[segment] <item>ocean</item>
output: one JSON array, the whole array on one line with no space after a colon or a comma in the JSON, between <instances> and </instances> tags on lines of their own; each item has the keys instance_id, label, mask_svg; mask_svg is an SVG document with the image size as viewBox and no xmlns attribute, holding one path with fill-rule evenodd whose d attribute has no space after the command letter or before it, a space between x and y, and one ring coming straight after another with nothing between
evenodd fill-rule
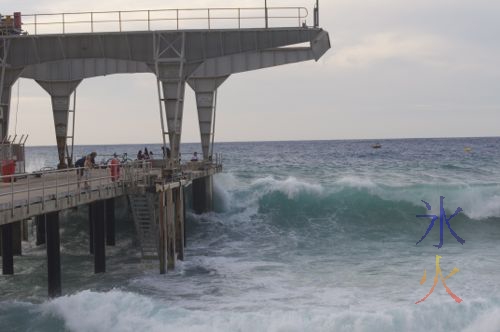
<instances>
[{"instance_id":1,"label":"ocean","mask_svg":"<svg viewBox=\"0 0 500 332\"><path fill-rule=\"evenodd\" d=\"M117 247L107 247L107 273L93 275L93 259L88 253L86 209L64 213L61 221L62 277L63 297L47 299L45 247L36 247L33 239L23 244L24 256L14 258L15 276L0 276L0 331L334 331L500 331L500 138L462 138L458 139L427 139L381 140L382 149L372 149L373 140L341 141L227 143L216 144L216 150L224 155L224 172L214 177L215 212L199 215L188 212L186 261L178 263L174 272L160 276L157 261L141 261L132 221L122 201L117 211ZM28 147L26 168L31 171L56 164L56 147ZM133 157L145 145L121 145L117 146L76 146L76 156L95 151L101 156L126 152ZM445 278L455 267L460 271L446 279L446 286L463 301L459 304L448 294L440 279L425 302L415 304L431 290L436 272L436 255L440 256L440 267ZM443 246L439 248L440 196L448 219L459 207L463 210L449 221L451 228L465 243L458 243L445 222ZM427 236L417 245L429 226L431 219L416 216L429 214L439 217ZM200 150L199 144L183 144L183 157ZM149 149L160 155L160 145L149 145ZM420 285L425 269L428 280Z\"/></svg>"}]
</instances>

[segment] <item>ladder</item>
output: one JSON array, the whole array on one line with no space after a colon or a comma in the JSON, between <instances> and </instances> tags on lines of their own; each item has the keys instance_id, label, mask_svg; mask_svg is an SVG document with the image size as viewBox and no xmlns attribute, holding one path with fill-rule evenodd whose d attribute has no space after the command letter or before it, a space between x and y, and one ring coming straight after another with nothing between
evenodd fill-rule
<instances>
[{"instance_id":1,"label":"ladder","mask_svg":"<svg viewBox=\"0 0 500 332\"><path fill-rule=\"evenodd\" d=\"M67 135L65 141L66 156L68 168L73 166L74 148L74 137L75 127L76 95L76 87L73 93L73 103L72 107L68 111L68 123L70 123L69 117L70 118L71 116L71 126L69 136L67 130Z\"/></svg>"},{"instance_id":2,"label":"ladder","mask_svg":"<svg viewBox=\"0 0 500 332\"><path fill-rule=\"evenodd\" d=\"M141 248L142 256L143 259L153 259L158 257L158 228L156 220L155 206L151 202L147 195L133 194L128 196L132 211L134 222Z\"/></svg>"},{"instance_id":3,"label":"ladder","mask_svg":"<svg viewBox=\"0 0 500 332\"><path fill-rule=\"evenodd\" d=\"M178 38L171 42L164 39L161 33L157 34L153 33L155 68L155 72L157 79L157 84L162 136L162 140L164 151L166 151L168 138L170 143L170 147L173 153L173 145L176 144L176 137L181 136L180 129L177 125L179 113L180 103L183 102L182 87L185 59L185 36L183 32L181 35L181 49L177 50L174 45L178 40ZM168 128L168 114L164 103L168 100L165 96L162 82L170 82L177 83L176 101L173 128L173 132L170 132ZM160 67L162 63L174 65L178 65L178 76L176 77L161 78ZM177 165L178 160L167 160L167 155L165 154L164 158L171 169ZM176 57L163 57L164 53L171 50L178 56ZM162 41L166 43L166 47L162 48Z\"/></svg>"},{"instance_id":4,"label":"ladder","mask_svg":"<svg viewBox=\"0 0 500 332\"><path fill-rule=\"evenodd\" d=\"M5 75L7 64L7 59L9 51L10 40L5 38L1 38L0 41L0 81L0 136L1 134L0 140L4 140L7 135L7 132L2 132L2 128L4 125L4 112L5 112L4 108L7 109L10 105L3 104L2 101L4 87L5 81Z\"/></svg>"}]
</instances>

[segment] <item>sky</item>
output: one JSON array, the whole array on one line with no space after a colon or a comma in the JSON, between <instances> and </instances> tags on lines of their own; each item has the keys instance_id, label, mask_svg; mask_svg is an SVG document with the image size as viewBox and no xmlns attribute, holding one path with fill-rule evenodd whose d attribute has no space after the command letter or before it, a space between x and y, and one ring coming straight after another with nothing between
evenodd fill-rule
<instances>
[{"instance_id":1,"label":"sky","mask_svg":"<svg viewBox=\"0 0 500 332\"><path fill-rule=\"evenodd\" d=\"M329 32L332 48L319 62L312 61L233 75L219 88L216 130L216 141L313 140L500 136L500 19L500 2L488 0L422 0L416 1L394 0L320 0L320 26ZM156 81L152 74L114 75L83 80L77 91L77 122L75 130L76 144L160 143L161 139ZM0 12L50 13L83 11L223 7L261 7L265 1L238 1L216 0L207 1L107 0L66 0L10 1L0 0ZM27 145L52 145L56 143L49 95L32 80L21 79L12 89L10 133L31 134ZM200 142L194 94L191 89L186 89L182 142ZM305 6L312 12L315 0L290 1L268 0L268 6ZM312 24L312 15L307 21Z\"/></svg>"}]
</instances>

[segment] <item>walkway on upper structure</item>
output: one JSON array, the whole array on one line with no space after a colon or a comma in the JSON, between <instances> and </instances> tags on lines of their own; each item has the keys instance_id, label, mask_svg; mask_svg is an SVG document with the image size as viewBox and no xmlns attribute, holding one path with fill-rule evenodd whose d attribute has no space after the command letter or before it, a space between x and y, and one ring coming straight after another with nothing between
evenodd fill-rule
<instances>
[{"instance_id":1,"label":"walkway on upper structure","mask_svg":"<svg viewBox=\"0 0 500 332\"><path fill-rule=\"evenodd\" d=\"M308 9L304 7L246 7L242 8L202 8L180 9L133 10L125 11L74 12L41 14L22 14L23 31L30 35L111 32L171 30L204 29L234 29L257 28L290 27L301 27L306 26L309 13Z\"/></svg>"}]
</instances>

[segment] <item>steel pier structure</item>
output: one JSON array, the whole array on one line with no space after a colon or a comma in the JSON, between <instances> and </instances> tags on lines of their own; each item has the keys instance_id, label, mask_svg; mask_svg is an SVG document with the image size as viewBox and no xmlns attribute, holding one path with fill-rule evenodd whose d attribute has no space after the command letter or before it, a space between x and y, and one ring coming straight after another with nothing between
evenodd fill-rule
<instances>
[{"instance_id":1,"label":"steel pier structure","mask_svg":"<svg viewBox=\"0 0 500 332\"><path fill-rule=\"evenodd\" d=\"M320 28L318 10L314 10L314 24L309 27L305 21L307 8L218 8L198 10L208 15L187 19L182 10L51 14L23 15L23 22L28 34L0 36L0 140L5 140L9 128L11 88L19 77L34 79L51 97L60 172L12 177L0 190L0 216L4 274L13 273L12 247L17 238L12 231L12 227L32 217L41 232L39 241L47 245L49 293L53 297L61 293L59 253L59 211L88 204L89 208L90 229L92 234L90 248L95 257L95 272L105 272L105 236L113 237L114 221L114 198L128 196L144 257L159 257L161 273L175 266L175 258L183 259L185 193L187 188L192 194L195 212L202 213L212 210L212 175L220 171L222 166L213 149L216 90L233 74L287 64L318 59L330 48L329 34ZM73 161L69 146L73 141L71 114L75 110L70 101L75 90L84 79L119 73L151 73L157 77L162 140L165 147L169 144L171 155L146 166L134 167L123 165L127 171L118 183L113 180L101 169L89 191L81 191L71 169ZM179 160L186 84L195 90L203 160L193 165L181 165ZM265 25L254 27L243 27L247 23L260 22L254 14L245 15L246 11L265 12ZM180 28L187 20L203 21L207 28ZM144 28L127 28L127 24L144 23ZM230 26L227 12L237 16L231 18L237 27ZM167 28L158 27L163 21L175 26ZM294 24L279 24L284 19L292 19ZM280 16L283 9L297 14ZM80 31L73 31L75 25L83 26Z\"/></svg>"}]
</instances>

